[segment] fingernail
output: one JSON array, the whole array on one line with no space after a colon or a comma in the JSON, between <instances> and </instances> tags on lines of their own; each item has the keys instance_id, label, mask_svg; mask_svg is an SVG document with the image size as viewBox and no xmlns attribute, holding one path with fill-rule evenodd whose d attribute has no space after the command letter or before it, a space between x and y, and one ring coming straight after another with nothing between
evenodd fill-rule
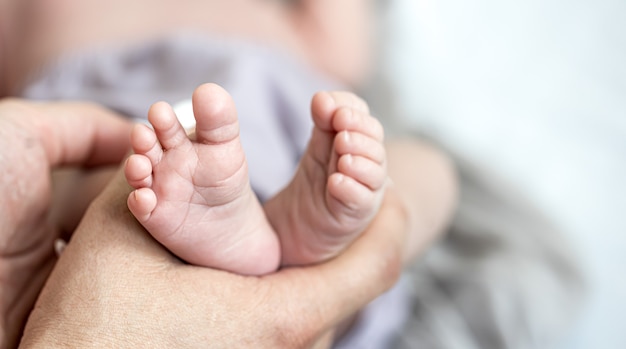
<instances>
[{"instance_id":1,"label":"fingernail","mask_svg":"<svg viewBox=\"0 0 626 349\"><path fill-rule=\"evenodd\" d=\"M57 257L61 255L67 244L64 240L60 239L56 239L54 242L54 249L57 256Z\"/></svg>"}]
</instances>

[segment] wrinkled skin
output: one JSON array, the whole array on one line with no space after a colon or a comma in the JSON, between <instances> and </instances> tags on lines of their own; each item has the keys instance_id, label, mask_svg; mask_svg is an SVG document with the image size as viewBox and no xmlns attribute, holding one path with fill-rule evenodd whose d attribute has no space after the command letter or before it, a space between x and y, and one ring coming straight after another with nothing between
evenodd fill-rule
<instances>
[{"instance_id":1,"label":"wrinkled skin","mask_svg":"<svg viewBox=\"0 0 626 349\"><path fill-rule=\"evenodd\" d=\"M394 284L402 267L402 250L406 226L401 203L393 193L389 193L379 214L370 229L342 254L329 262L309 267L284 269L263 277L246 277L212 269L187 265L176 259L145 232L128 211L124 203L130 189L119 174L100 196L94 201L64 252L41 295L29 321L22 344L26 348L80 347L153 348L246 348L294 348L327 347L335 326Z\"/></svg>"},{"instance_id":2,"label":"wrinkled skin","mask_svg":"<svg viewBox=\"0 0 626 349\"><path fill-rule=\"evenodd\" d=\"M2 100L0 104L0 183L0 210L2 214L0 225L0 348L10 348L16 345L29 312L56 260L53 248L54 241L69 224L81 215L90 199L87 193L78 206L71 206L72 210L54 211L50 209L53 198L51 170L63 166L87 166L93 168L100 165L118 163L127 151L130 124L98 107L87 104L38 104L15 100Z\"/></svg>"}]
</instances>

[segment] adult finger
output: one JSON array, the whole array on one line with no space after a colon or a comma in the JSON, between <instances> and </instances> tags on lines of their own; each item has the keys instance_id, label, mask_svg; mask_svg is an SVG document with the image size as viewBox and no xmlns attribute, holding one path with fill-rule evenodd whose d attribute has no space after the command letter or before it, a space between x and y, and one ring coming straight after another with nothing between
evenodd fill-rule
<instances>
[{"instance_id":1,"label":"adult finger","mask_svg":"<svg viewBox=\"0 0 626 349\"><path fill-rule=\"evenodd\" d=\"M52 132L51 137L43 137L48 153L48 159L52 165L71 164L87 165L85 166L117 163L126 155L130 147L130 139L131 123L113 112L94 104L78 103L65 103L59 104L42 105L43 112L48 115L47 121L57 122L56 126L43 125Z\"/></svg>"},{"instance_id":2,"label":"adult finger","mask_svg":"<svg viewBox=\"0 0 626 349\"><path fill-rule=\"evenodd\" d=\"M273 281L276 307L285 309L282 314L298 314L284 319L282 330L289 336L299 338L304 343L315 341L324 332L336 326L395 284L403 267L403 257L402 252L407 230L404 206L393 192L389 191L377 217L364 234L343 253L331 261L316 266L287 269L266 277ZM291 296L284 297L285 293Z\"/></svg>"},{"instance_id":3,"label":"adult finger","mask_svg":"<svg viewBox=\"0 0 626 349\"><path fill-rule=\"evenodd\" d=\"M71 329L76 343L101 343L105 346L136 347L138 342L147 347L246 347L252 344L259 348L307 348L317 344L323 347L329 343L327 336L334 326L391 286L398 277L402 259L400 255L404 230L402 212L392 196L388 197L379 217L371 228L341 256L324 264L311 267L286 269L265 277L247 277L184 264L174 258L139 226L125 206L125 200L131 189L120 171L90 208L48 281L31 316L25 334L25 344L34 337L49 345L51 338L40 338L42 328L50 329L42 334L67 340L67 334ZM79 332L72 324L81 324Z\"/></svg>"},{"instance_id":4,"label":"adult finger","mask_svg":"<svg viewBox=\"0 0 626 349\"><path fill-rule=\"evenodd\" d=\"M77 165L92 166L119 162L128 151L130 144L129 136L132 124L119 115L95 104L62 102L50 103L26 103L18 100L8 101L13 108L12 114L16 116L16 122L26 128L32 128L44 148L49 162L51 166L68 165Z\"/></svg>"}]
</instances>

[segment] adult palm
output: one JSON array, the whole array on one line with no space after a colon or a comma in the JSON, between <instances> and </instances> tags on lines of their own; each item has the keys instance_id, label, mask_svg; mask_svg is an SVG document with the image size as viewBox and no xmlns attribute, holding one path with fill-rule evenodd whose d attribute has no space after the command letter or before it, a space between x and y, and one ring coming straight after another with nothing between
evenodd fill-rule
<instances>
[{"instance_id":1,"label":"adult palm","mask_svg":"<svg viewBox=\"0 0 626 349\"><path fill-rule=\"evenodd\" d=\"M68 166L81 168L118 163L128 151L130 124L112 113L95 105L80 103L36 103L13 99L0 100L0 213L0 304L0 348L11 348L17 345L28 315L56 260L53 244L67 225L81 215L93 193L81 192L75 193L77 205L52 206L53 198L52 169Z\"/></svg>"}]
</instances>

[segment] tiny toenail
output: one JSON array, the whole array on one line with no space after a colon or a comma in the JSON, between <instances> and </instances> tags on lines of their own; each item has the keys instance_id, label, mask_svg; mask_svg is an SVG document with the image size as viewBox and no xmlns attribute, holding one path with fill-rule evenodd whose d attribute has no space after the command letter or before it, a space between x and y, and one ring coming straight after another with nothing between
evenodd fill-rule
<instances>
[{"instance_id":1,"label":"tiny toenail","mask_svg":"<svg viewBox=\"0 0 626 349\"><path fill-rule=\"evenodd\" d=\"M324 91L324 93L326 93L330 98L331 103L332 101L331 109L336 109L337 102L333 94L327 91Z\"/></svg>"},{"instance_id":2,"label":"tiny toenail","mask_svg":"<svg viewBox=\"0 0 626 349\"><path fill-rule=\"evenodd\" d=\"M348 143L349 143L351 139L350 132L346 131L342 132L344 133L343 137L345 142Z\"/></svg>"},{"instance_id":3,"label":"tiny toenail","mask_svg":"<svg viewBox=\"0 0 626 349\"><path fill-rule=\"evenodd\" d=\"M337 185L338 184L340 184L344 181L344 177L345 178L343 174L339 173L336 177L335 181Z\"/></svg>"}]
</instances>

